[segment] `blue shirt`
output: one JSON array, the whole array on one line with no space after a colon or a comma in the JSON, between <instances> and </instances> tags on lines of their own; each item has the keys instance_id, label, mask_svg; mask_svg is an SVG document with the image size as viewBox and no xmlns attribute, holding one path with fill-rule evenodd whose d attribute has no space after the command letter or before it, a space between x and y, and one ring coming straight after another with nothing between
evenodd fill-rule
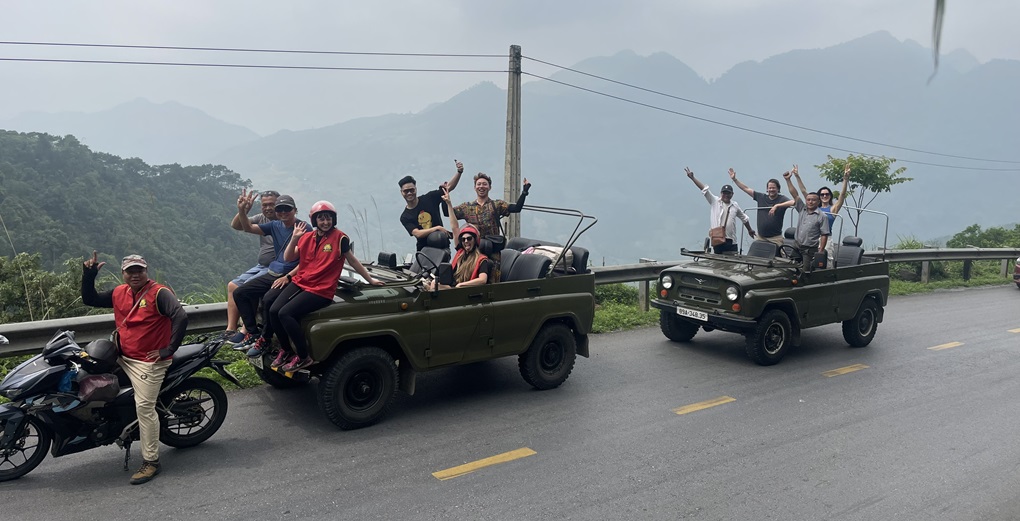
<instances>
[{"instance_id":1,"label":"blue shirt","mask_svg":"<svg viewBox=\"0 0 1020 521\"><path fill-rule=\"evenodd\" d=\"M285 274L289 272L298 265L299 261L285 262L284 257L285 249L292 236L293 230L293 226L288 228L282 221L277 220L266 223L258 224L264 235L270 235L273 240L273 246L276 253L276 258L269 265L269 270L274 273L281 274ZM299 220L295 220L295 225L303 221Z\"/></svg>"}]
</instances>

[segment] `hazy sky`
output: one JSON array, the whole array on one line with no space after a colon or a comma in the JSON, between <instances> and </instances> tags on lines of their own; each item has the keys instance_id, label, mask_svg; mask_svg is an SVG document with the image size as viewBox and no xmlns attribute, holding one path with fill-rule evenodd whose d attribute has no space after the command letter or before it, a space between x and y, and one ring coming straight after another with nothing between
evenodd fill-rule
<instances>
[{"instance_id":1,"label":"hazy sky","mask_svg":"<svg viewBox=\"0 0 1020 521\"><path fill-rule=\"evenodd\" d=\"M642 54L664 51L675 56L707 78L716 78L738 62L763 59L789 50L827 47L880 30L930 46L934 0L645 0L625 1L594 0L493 2L481 0L427 0L376 2L338 0L269 2L254 0L94 0L84 1L0 0L0 40L15 41L380 52L506 54L511 43L522 45L524 54L568 66L590 56L609 55L628 48ZM24 111L102 110L141 96L156 102L174 100L266 135L280 129L319 127L362 116L417 111L483 80L506 85L506 73L418 73L242 69L0 62L0 120ZM361 67L458 68L506 70L507 58L411 58L55 48L0 45L0 58L119 60ZM943 52L964 48L982 62L994 59L1020 59L1020 37L1014 26L1020 15L1020 2L1013 0L949 0L943 35ZM525 61L525 70L545 75L553 71Z\"/></svg>"}]
</instances>

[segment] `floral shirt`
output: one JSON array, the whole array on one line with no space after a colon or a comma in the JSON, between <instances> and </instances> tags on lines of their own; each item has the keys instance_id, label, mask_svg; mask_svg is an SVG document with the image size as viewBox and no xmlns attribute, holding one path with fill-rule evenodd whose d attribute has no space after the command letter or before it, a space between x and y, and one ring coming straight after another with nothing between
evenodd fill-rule
<instances>
[{"instance_id":1,"label":"floral shirt","mask_svg":"<svg viewBox=\"0 0 1020 521\"><path fill-rule=\"evenodd\" d=\"M455 207L454 212L456 218L465 220L466 222L475 226L478 230L481 236L496 235L502 235L499 221L501 217L510 215L510 204L502 200L490 200L486 204L480 205L475 201L464 203Z\"/></svg>"}]
</instances>

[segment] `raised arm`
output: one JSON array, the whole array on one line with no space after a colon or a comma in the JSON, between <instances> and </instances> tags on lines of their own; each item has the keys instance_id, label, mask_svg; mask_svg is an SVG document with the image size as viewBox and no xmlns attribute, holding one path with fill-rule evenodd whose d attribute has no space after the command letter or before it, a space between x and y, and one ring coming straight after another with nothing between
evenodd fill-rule
<instances>
[{"instance_id":1,"label":"raised arm","mask_svg":"<svg viewBox=\"0 0 1020 521\"><path fill-rule=\"evenodd\" d=\"M799 175L798 165L794 164L791 173L796 179L799 188L802 193L806 196L809 192Z\"/></svg>"},{"instance_id":2,"label":"raised arm","mask_svg":"<svg viewBox=\"0 0 1020 521\"><path fill-rule=\"evenodd\" d=\"M791 172L787 171L788 172L784 172L783 177L786 181L793 205L799 200L799 195L797 189L794 187L791 176Z\"/></svg>"},{"instance_id":3,"label":"raised arm","mask_svg":"<svg viewBox=\"0 0 1020 521\"><path fill-rule=\"evenodd\" d=\"M299 259L299 253L298 246L300 239L308 230L305 222L301 221L296 223L295 223L291 238L286 246L284 250L284 261L289 263Z\"/></svg>"},{"instance_id":4,"label":"raised arm","mask_svg":"<svg viewBox=\"0 0 1020 521\"><path fill-rule=\"evenodd\" d=\"M694 172L687 167L684 168L685 172L687 176L691 179L698 188L700 190L704 191L706 187L704 184L695 177Z\"/></svg>"},{"instance_id":5,"label":"raised arm","mask_svg":"<svg viewBox=\"0 0 1020 521\"><path fill-rule=\"evenodd\" d=\"M525 177L523 180L523 189L516 203L509 205L508 209L508 213L516 213L520 212L523 207L531 185Z\"/></svg>"},{"instance_id":6,"label":"raised arm","mask_svg":"<svg viewBox=\"0 0 1020 521\"><path fill-rule=\"evenodd\" d=\"M459 183L460 178L463 173L464 169L463 163L455 160L456 173L452 176L450 180L442 186L444 188L449 191L453 191Z\"/></svg>"},{"instance_id":7,"label":"raised arm","mask_svg":"<svg viewBox=\"0 0 1020 521\"><path fill-rule=\"evenodd\" d=\"M454 241L458 241L459 231L459 223L456 215L454 211L454 215L450 216L450 230L451 236ZM447 188L443 190L442 200L446 203L448 207L453 208L449 193L449 189Z\"/></svg>"},{"instance_id":8,"label":"raised arm","mask_svg":"<svg viewBox=\"0 0 1020 521\"><path fill-rule=\"evenodd\" d=\"M108 308L113 307L112 290L100 294L95 291L95 279L99 271L106 262L99 262L97 258L97 251L94 250L91 258L88 259L83 262L83 272L81 288L81 295L83 304L95 307L104 307Z\"/></svg>"},{"instance_id":9,"label":"raised arm","mask_svg":"<svg viewBox=\"0 0 1020 521\"><path fill-rule=\"evenodd\" d=\"M837 214L840 210L844 202L847 193L851 167L849 159L845 164L843 180L842 185L838 199L833 205L830 211L833 214Z\"/></svg>"},{"instance_id":10,"label":"raised arm","mask_svg":"<svg viewBox=\"0 0 1020 521\"><path fill-rule=\"evenodd\" d=\"M753 198L754 196L754 190L750 188L743 183L737 179L734 169L730 168L728 172L732 182L736 184L738 188L745 192L749 196Z\"/></svg>"}]
</instances>

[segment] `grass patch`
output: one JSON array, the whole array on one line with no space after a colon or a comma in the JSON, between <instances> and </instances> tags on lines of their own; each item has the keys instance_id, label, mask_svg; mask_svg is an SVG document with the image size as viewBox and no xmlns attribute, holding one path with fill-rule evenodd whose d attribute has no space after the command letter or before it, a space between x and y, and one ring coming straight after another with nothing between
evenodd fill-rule
<instances>
[{"instance_id":1,"label":"grass patch","mask_svg":"<svg viewBox=\"0 0 1020 521\"><path fill-rule=\"evenodd\" d=\"M612 302L598 306L596 310L592 329L592 333L602 333L650 326L658 323L659 311L654 309L644 312L639 309L635 300L629 304Z\"/></svg>"},{"instance_id":2,"label":"grass patch","mask_svg":"<svg viewBox=\"0 0 1020 521\"><path fill-rule=\"evenodd\" d=\"M1010 279L1004 279L999 274L985 275L972 277L968 282L961 279L952 279L936 281L932 281L926 284L919 282L911 282L894 279L890 281L890 295L899 296L912 294L933 292L938 290L987 286L995 286L1011 284L1014 282Z\"/></svg>"}]
</instances>

